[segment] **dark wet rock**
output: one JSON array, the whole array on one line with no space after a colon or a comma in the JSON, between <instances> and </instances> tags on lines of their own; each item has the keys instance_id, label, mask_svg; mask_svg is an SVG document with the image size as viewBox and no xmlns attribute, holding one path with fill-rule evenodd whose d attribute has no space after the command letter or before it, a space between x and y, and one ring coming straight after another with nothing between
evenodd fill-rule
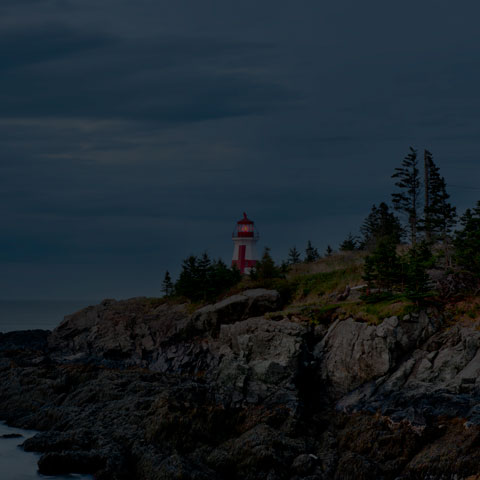
<instances>
[{"instance_id":1,"label":"dark wet rock","mask_svg":"<svg viewBox=\"0 0 480 480\"><path fill-rule=\"evenodd\" d=\"M313 472L318 462L318 457L312 454L302 454L296 457L291 466L292 473L295 473L301 477L305 477Z\"/></svg>"},{"instance_id":2,"label":"dark wet rock","mask_svg":"<svg viewBox=\"0 0 480 480\"><path fill-rule=\"evenodd\" d=\"M258 317L228 325L222 325L218 340L215 345L220 360L214 372L215 381L219 389L232 404L253 403L261 403L266 402L286 405L294 411L298 404L298 391L295 385L298 376L304 366L302 362L307 358L305 339L307 329L303 326L286 321L273 321Z\"/></svg>"},{"instance_id":3,"label":"dark wet rock","mask_svg":"<svg viewBox=\"0 0 480 480\"><path fill-rule=\"evenodd\" d=\"M420 315L407 315L400 319L396 317L387 318L377 326L368 324L351 319L343 320L337 320L329 329L323 340L316 347L314 352L315 356L321 364L321 374L324 381L329 383L331 393L340 396L373 379L381 377L391 372L400 360L407 354L423 343L441 327L441 321L430 317L423 311Z\"/></svg>"},{"instance_id":4,"label":"dark wet rock","mask_svg":"<svg viewBox=\"0 0 480 480\"><path fill-rule=\"evenodd\" d=\"M23 447L25 451L38 452L58 452L75 449L89 450L92 446L93 440L93 434L87 430L77 429L73 432L64 432L52 430L45 432L41 432L23 442Z\"/></svg>"},{"instance_id":5,"label":"dark wet rock","mask_svg":"<svg viewBox=\"0 0 480 480\"><path fill-rule=\"evenodd\" d=\"M24 442L24 449L42 453L40 471L49 474L76 472L93 473L97 480L222 479L236 480L401 479L465 479L478 472L480 435L479 355L480 333L474 326L445 328L435 312L385 319L378 327L350 319L314 327L279 313L266 317L261 315L279 309L278 293L254 289L189 314L186 307L143 298L122 301L108 300L70 316L52 333L0 337L0 362L0 417L15 426L41 431Z\"/></svg>"},{"instance_id":6,"label":"dark wet rock","mask_svg":"<svg viewBox=\"0 0 480 480\"><path fill-rule=\"evenodd\" d=\"M76 451L63 451L59 452L47 453L43 455L38 462L39 472L44 475L58 475L72 473L93 473L103 469L106 463L106 459L100 455L94 452Z\"/></svg>"},{"instance_id":7,"label":"dark wet rock","mask_svg":"<svg viewBox=\"0 0 480 480\"><path fill-rule=\"evenodd\" d=\"M9 439L22 438L23 436L22 434L16 433L9 433L11 434L6 434L0 435L0 438L3 439Z\"/></svg>"},{"instance_id":8,"label":"dark wet rock","mask_svg":"<svg viewBox=\"0 0 480 480\"><path fill-rule=\"evenodd\" d=\"M386 375L363 385L347 395L338 402L337 407L345 411L357 411L361 410L380 411L396 422L405 421L416 427L427 425L429 417L463 417L473 424L479 425L480 377L480 332L476 328L455 326L431 336L421 347L415 350Z\"/></svg>"},{"instance_id":9,"label":"dark wet rock","mask_svg":"<svg viewBox=\"0 0 480 480\"><path fill-rule=\"evenodd\" d=\"M192 327L199 332L208 332L215 336L218 334L220 325L226 324L230 324L250 318L259 316L269 312L277 310L280 306L280 296L278 292L264 289L253 289L242 292L243 293L229 297L213 305L207 306L197 311L192 317Z\"/></svg>"},{"instance_id":10,"label":"dark wet rock","mask_svg":"<svg viewBox=\"0 0 480 480\"><path fill-rule=\"evenodd\" d=\"M47 330L25 330L23 331L16 331L4 333L0 333L0 351L9 350L25 349L28 350L37 350L42 351L46 349L47 347L48 338L51 332Z\"/></svg>"},{"instance_id":11,"label":"dark wet rock","mask_svg":"<svg viewBox=\"0 0 480 480\"><path fill-rule=\"evenodd\" d=\"M184 325L188 317L185 306L179 305L172 306L164 303L155 304L154 300L143 298L137 298L121 301L107 300L96 306L92 306L66 317L62 323L53 331L49 341L50 347L57 353L62 353L64 359L68 361L82 361L91 360L102 361L105 366L131 365L147 366L150 352L154 350L161 342L177 333Z\"/></svg>"}]
</instances>

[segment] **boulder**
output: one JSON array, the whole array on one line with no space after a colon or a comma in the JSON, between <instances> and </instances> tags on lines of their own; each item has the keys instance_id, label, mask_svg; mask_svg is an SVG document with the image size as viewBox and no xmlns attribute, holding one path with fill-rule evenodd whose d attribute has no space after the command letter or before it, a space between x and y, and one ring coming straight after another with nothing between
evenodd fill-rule
<instances>
[{"instance_id":1,"label":"boulder","mask_svg":"<svg viewBox=\"0 0 480 480\"><path fill-rule=\"evenodd\" d=\"M262 317L258 317L227 325L221 325L218 339L213 347L221 360L214 373L214 378L220 389L234 403L260 403L268 398L268 402L276 402L288 405L295 411L297 403L297 390L295 384L296 379L303 367L302 363L305 353L305 338L307 331L306 327L286 320L280 321L268 320Z\"/></svg>"},{"instance_id":2,"label":"boulder","mask_svg":"<svg viewBox=\"0 0 480 480\"><path fill-rule=\"evenodd\" d=\"M0 351L5 350L10 350L23 349L44 351L47 347L48 343L48 338L51 333L49 330L28 330L16 331L4 333L0 333Z\"/></svg>"},{"instance_id":3,"label":"boulder","mask_svg":"<svg viewBox=\"0 0 480 480\"><path fill-rule=\"evenodd\" d=\"M462 416L473 424L480 424L480 417L476 408L480 394L480 332L475 328L458 325L434 335L420 348L416 349L395 368L382 377L364 385L347 395L338 402L337 407L345 411L357 411L362 410L381 411L395 422L405 421L415 428L425 426L431 416Z\"/></svg>"},{"instance_id":4,"label":"boulder","mask_svg":"<svg viewBox=\"0 0 480 480\"><path fill-rule=\"evenodd\" d=\"M59 475L73 473L81 473L92 474L103 468L107 460L96 452L82 451L63 451L43 454L38 463L38 469L40 474L45 475Z\"/></svg>"},{"instance_id":5,"label":"boulder","mask_svg":"<svg viewBox=\"0 0 480 480\"><path fill-rule=\"evenodd\" d=\"M366 382L383 376L390 372L401 358L407 353L423 343L441 326L441 319L431 318L424 313L417 315L407 315L400 319L396 316L388 318L378 325L372 325L352 319L338 320L331 326L321 342L317 344L314 350L314 356L320 364L320 375L322 379L330 388L331 393L338 397L342 396Z\"/></svg>"},{"instance_id":6,"label":"boulder","mask_svg":"<svg viewBox=\"0 0 480 480\"><path fill-rule=\"evenodd\" d=\"M225 324L231 324L248 318L262 315L268 312L274 311L280 308L280 296L278 292L273 290L259 289L253 289L244 291L240 294L229 297L215 304L207 306L198 310L192 317L191 324L195 331L202 333L208 332L213 336L218 336L220 325Z\"/></svg>"},{"instance_id":7,"label":"boulder","mask_svg":"<svg viewBox=\"0 0 480 480\"><path fill-rule=\"evenodd\" d=\"M173 336L184 327L188 317L185 305L172 305L145 298L135 298L122 301L107 300L98 305L89 307L71 315L65 317L64 321L53 331L49 339L50 348L55 352L61 352L64 358L74 360L96 359L114 363L119 362L128 365L140 365L147 366L150 353L156 349L158 345Z\"/></svg>"}]
</instances>

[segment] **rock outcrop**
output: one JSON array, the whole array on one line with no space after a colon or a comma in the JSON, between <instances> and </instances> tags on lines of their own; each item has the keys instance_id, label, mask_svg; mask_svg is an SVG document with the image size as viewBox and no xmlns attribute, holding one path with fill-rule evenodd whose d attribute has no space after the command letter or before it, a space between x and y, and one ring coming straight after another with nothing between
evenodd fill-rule
<instances>
[{"instance_id":1,"label":"rock outcrop","mask_svg":"<svg viewBox=\"0 0 480 480\"><path fill-rule=\"evenodd\" d=\"M281 308L279 293L266 290L250 290L189 314L187 307L142 298L120 301L108 300L67 317L54 332L0 335L0 417L15 426L42 430L23 444L25 449L42 453L38 468L45 474L76 472L94 473L99 480L220 479L244 480L385 479L465 479L479 473L480 333L476 326L444 325L439 315L432 311L386 319L377 326L349 319L335 321L327 327L307 324L278 312L265 318L264 314Z\"/></svg>"},{"instance_id":2,"label":"rock outcrop","mask_svg":"<svg viewBox=\"0 0 480 480\"><path fill-rule=\"evenodd\" d=\"M419 314L406 315L400 319L396 317L387 318L377 326L355 321L354 319L338 320L331 326L323 339L315 348L314 356L319 360L322 379L329 383L331 392L337 395L345 394L370 380L387 375L401 358L423 343L440 328L440 321L434 316L428 316L425 311Z\"/></svg>"}]
</instances>

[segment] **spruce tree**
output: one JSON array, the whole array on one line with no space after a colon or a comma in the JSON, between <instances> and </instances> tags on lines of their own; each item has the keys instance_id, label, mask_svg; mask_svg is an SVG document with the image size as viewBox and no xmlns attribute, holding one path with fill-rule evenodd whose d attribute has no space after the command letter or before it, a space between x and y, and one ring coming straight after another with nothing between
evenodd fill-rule
<instances>
[{"instance_id":1,"label":"spruce tree","mask_svg":"<svg viewBox=\"0 0 480 480\"><path fill-rule=\"evenodd\" d=\"M369 250L374 249L381 239L389 239L396 244L401 242L403 234L403 229L397 216L391 211L386 203L382 202L379 206L373 205L369 214L361 226L360 231L362 235L362 239L360 244L361 248Z\"/></svg>"},{"instance_id":2,"label":"spruce tree","mask_svg":"<svg viewBox=\"0 0 480 480\"><path fill-rule=\"evenodd\" d=\"M162 291L167 297L173 294L174 288L174 287L169 271L167 270L165 274L164 279L162 285Z\"/></svg>"},{"instance_id":3,"label":"spruce tree","mask_svg":"<svg viewBox=\"0 0 480 480\"><path fill-rule=\"evenodd\" d=\"M301 259L301 257L300 253L296 248L295 246L291 248L290 247L288 255L288 259L287 263L293 265L291 264L295 264L300 263Z\"/></svg>"},{"instance_id":4,"label":"spruce tree","mask_svg":"<svg viewBox=\"0 0 480 480\"><path fill-rule=\"evenodd\" d=\"M321 257L320 256L317 249L313 246L310 240L307 242L307 246L305 252L305 262L310 263L315 261L319 259Z\"/></svg>"},{"instance_id":5,"label":"spruce tree","mask_svg":"<svg viewBox=\"0 0 480 480\"><path fill-rule=\"evenodd\" d=\"M415 245L417 241L417 234L419 218L418 213L420 201L421 186L417 158L417 151L410 146L410 153L404 159L400 167L395 168L395 172L391 177L397 179L395 184L401 191L392 194L392 202L396 210L406 215L409 229L411 245Z\"/></svg>"},{"instance_id":6,"label":"spruce tree","mask_svg":"<svg viewBox=\"0 0 480 480\"><path fill-rule=\"evenodd\" d=\"M349 233L346 238L341 244L339 248L341 252L342 251L353 251L357 249L357 238L350 233Z\"/></svg>"},{"instance_id":7,"label":"spruce tree","mask_svg":"<svg viewBox=\"0 0 480 480\"><path fill-rule=\"evenodd\" d=\"M325 256L328 257L332 255L333 254L333 250L331 246L329 245L327 245L327 250L326 248Z\"/></svg>"},{"instance_id":8,"label":"spruce tree","mask_svg":"<svg viewBox=\"0 0 480 480\"><path fill-rule=\"evenodd\" d=\"M207 300L215 300L217 296L221 294L234 286L240 281L242 276L240 270L235 266L228 268L226 264L220 259L210 263L207 280L208 289L207 290Z\"/></svg>"},{"instance_id":9,"label":"spruce tree","mask_svg":"<svg viewBox=\"0 0 480 480\"><path fill-rule=\"evenodd\" d=\"M426 241L422 241L422 242L411 247L403 259L405 266L405 292L407 296L413 299L418 300L428 294L431 289L430 286L430 278L427 272L428 268L433 266L434 260L429 243Z\"/></svg>"},{"instance_id":10,"label":"spruce tree","mask_svg":"<svg viewBox=\"0 0 480 480\"><path fill-rule=\"evenodd\" d=\"M281 277L282 275L280 269L276 266L274 261L271 256L269 247L265 247L261 260L257 262L255 268L252 272L251 276L255 279L266 280Z\"/></svg>"},{"instance_id":11,"label":"spruce tree","mask_svg":"<svg viewBox=\"0 0 480 480\"><path fill-rule=\"evenodd\" d=\"M178 295L183 296L197 302L202 296L202 291L198 265L199 261L197 257L193 255L191 255L182 261L182 269L175 285L175 290Z\"/></svg>"},{"instance_id":12,"label":"spruce tree","mask_svg":"<svg viewBox=\"0 0 480 480\"><path fill-rule=\"evenodd\" d=\"M364 271L363 279L367 282L369 288L375 287L383 291L392 292L396 286L401 285L402 279L402 268L399 256L396 251L396 243L392 242L391 239L385 238L380 240L377 246L372 253L365 258Z\"/></svg>"},{"instance_id":13,"label":"spruce tree","mask_svg":"<svg viewBox=\"0 0 480 480\"><path fill-rule=\"evenodd\" d=\"M365 257L364 264L364 272L362 278L367 284L367 294L370 294L372 289L376 287L376 280L377 278L375 260L370 254L369 256Z\"/></svg>"},{"instance_id":14,"label":"spruce tree","mask_svg":"<svg viewBox=\"0 0 480 480\"><path fill-rule=\"evenodd\" d=\"M186 258L182 264L182 270L175 285L175 292L179 295L183 296L193 301L214 301L220 295L238 283L241 279L241 274L237 267L229 268L222 260L212 261L206 253L205 253L199 258L193 255Z\"/></svg>"},{"instance_id":15,"label":"spruce tree","mask_svg":"<svg viewBox=\"0 0 480 480\"><path fill-rule=\"evenodd\" d=\"M197 279L199 291L199 295L205 300L211 296L212 285L210 284L209 279L211 272L212 263L209 257L207 252L204 252L198 260L197 265Z\"/></svg>"},{"instance_id":16,"label":"spruce tree","mask_svg":"<svg viewBox=\"0 0 480 480\"><path fill-rule=\"evenodd\" d=\"M428 185L424 213L424 218L421 227L425 232L427 241L435 242L440 240L443 244L445 257L448 265L450 262L450 254L449 250L450 238L453 229L456 223L457 214L456 209L449 201L450 196L447 192L446 180L441 176L439 167L435 164L431 152L425 151L426 173L426 181Z\"/></svg>"},{"instance_id":17,"label":"spruce tree","mask_svg":"<svg viewBox=\"0 0 480 480\"><path fill-rule=\"evenodd\" d=\"M455 252L455 259L458 265L464 269L480 277L480 200L474 209L467 209L460 219L461 228L456 234L454 242Z\"/></svg>"}]
</instances>

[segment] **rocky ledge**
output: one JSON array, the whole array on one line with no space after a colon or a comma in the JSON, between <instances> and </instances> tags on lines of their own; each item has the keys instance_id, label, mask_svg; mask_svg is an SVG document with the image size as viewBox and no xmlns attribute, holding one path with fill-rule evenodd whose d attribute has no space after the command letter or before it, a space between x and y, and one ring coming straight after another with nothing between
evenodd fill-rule
<instances>
[{"instance_id":1,"label":"rocky ledge","mask_svg":"<svg viewBox=\"0 0 480 480\"><path fill-rule=\"evenodd\" d=\"M317 326L280 313L281 301L277 291L250 290L189 314L186 307L142 298L120 301L108 300L67 317L52 333L40 331L0 335L0 417L12 425L41 431L24 443L24 449L42 453L38 468L43 474L92 473L97 479L288 480L341 479L480 479L480 331L476 325L447 325L435 310L386 319L377 326L350 319Z\"/></svg>"}]
</instances>

